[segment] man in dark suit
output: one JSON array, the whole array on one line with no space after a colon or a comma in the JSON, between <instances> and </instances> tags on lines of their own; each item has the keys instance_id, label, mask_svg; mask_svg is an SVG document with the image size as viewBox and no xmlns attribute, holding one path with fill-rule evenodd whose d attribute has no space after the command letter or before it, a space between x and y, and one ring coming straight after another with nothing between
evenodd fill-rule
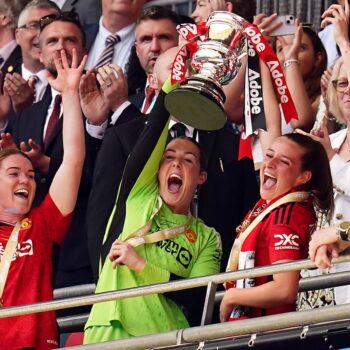
<instances>
[{"instance_id":1,"label":"man in dark suit","mask_svg":"<svg viewBox=\"0 0 350 350\"><path fill-rule=\"evenodd\" d=\"M137 107L141 109L144 104L147 75L152 73L155 61L160 54L170 48L178 45L178 34L176 30L176 26L181 23L181 17L171 10L161 6L153 6L144 9L141 15L136 22L135 35L135 46L132 48L127 67L127 76L130 101Z\"/></svg>"},{"instance_id":2,"label":"man in dark suit","mask_svg":"<svg viewBox=\"0 0 350 350\"><path fill-rule=\"evenodd\" d=\"M25 5L29 0L4 0L0 2L0 68L3 73L11 72L14 70L14 66L19 65L21 61L21 51L15 40L15 36L14 34L17 23L19 13Z\"/></svg>"},{"instance_id":3,"label":"man in dark suit","mask_svg":"<svg viewBox=\"0 0 350 350\"><path fill-rule=\"evenodd\" d=\"M13 135L17 143L28 142L26 153L30 156L36 169L37 191L34 204L38 205L47 193L53 177L62 161L63 154L62 135L62 113L57 91L48 87L42 100L21 112L11 123ZM99 145L99 141L86 135L86 158L76 206L70 228L60 250L58 266L55 282L55 287L62 287L92 282L92 275L88 257L86 233L84 222L92 175L92 170L96 153ZM46 23L46 27L41 27L39 42L41 52L40 58L46 69L53 75L57 74L53 59L53 55L58 51L65 50L69 62L72 58L72 50L76 51L78 59L81 60L86 51L84 45L84 34L79 23L70 17L61 17ZM56 123L51 122L55 114ZM22 143L22 149L26 149L24 143Z\"/></svg>"},{"instance_id":4,"label":"man in dark suit","mask_svg":"<svg viewBox=\"0 0 350 350\"><path fill-rule=\"evenodd\" d=\"M52 1L46 0L31 0L24 8L21 12L18 19L18 24L15 32L16 40L21 50L22 56L22 63L18 66L14 66L13 72L6 75L4 86L11 98L12 105L15 111L18 112L29 106L33 103L40 101L43 96L48 83L44 66L40 61L38 43L39 29L40 31L39 22L40 18L50 15L58 15L60 12L59 8Z\"/></svg>"},{"instance_id":5,"label":"man in dark suit","mask_svg":"<svg viewBox=\"0 0 350 350\"><path fill-rule=\"evenodd\" d=\"M80 21L83 26L94 24L98 23L101 15L101 0L66 0L63 5L61 9L63 11L75 11L79 16Z\"/></svg>"},{"instance_id":6,"label":"man in dark suit","mask_svg":"<svg viewBox=\"0 0 350 350\"><path fill-rule=\"evenodd\" d=\"M258 197L258 190L252 162L248 159L237 161L237 155L239 136L234 133L231 125L227 124L223 129L214 132L198 131L198 141L208 157L208 180L199 191L198 202L198 209L199 217L203 219L206 224L214 226L221 234L223 245L223 257L222 270L224 270L235 235L235 228L241 221ZM147 118L131 105L122 113L134 119L127 123L111 126L106 132L96 162L94 173L93 184L90 196L87 215L87 223L89 250L95 281L98 276L98 267L100 256L104 262L112 243L120 233L118 228L123 220L123 210L119 210L110 218L115 201L119 184L127 158L143 128L147 122ZM151 81L155 81L159 90L169 70L169 65L178 49L174 48L166 52L170 52L168 64L155 69ZM109 231L105 232L108 220L112 220Z\"/></svg>"}]
</instances>

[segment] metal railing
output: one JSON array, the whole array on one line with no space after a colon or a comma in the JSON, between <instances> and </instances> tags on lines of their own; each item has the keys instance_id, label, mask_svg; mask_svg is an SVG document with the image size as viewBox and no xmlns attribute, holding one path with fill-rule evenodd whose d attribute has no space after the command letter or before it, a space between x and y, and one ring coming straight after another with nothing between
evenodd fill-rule
<instances>
[{"instance_id":1,"label":"metal railing","mask_svg":"<svg viewBox=\"0 0 350 350\"><path fill-rule=\"evenodd\" d=\"M132 297L141 296L157 293L164 293L173 291L189 289L208 285L212 283L220 284L228 281L232 281L245 278L253 278L291 271L296 271L304 269L310 269L315 268L314 262L304 259L305 260L294 261L281 264L277 264L248 269L194 278L186 279L170 282L114 291L101 293L93 295L82 296L52 301L0 309L0 318L16 316L32 313L44 312L89 305L96 303ZM333 260L335 264L350 261L350 254L348 253Z\"/></svg>"},{"instance_id":2,"label":"metal railing","mask_svg":"<svg viewBox=\"0 0 350 350\"><path fill-rule=\"evenodd\" d=\"M299 283L299 292L315 290L326 288L342 286L350 284L350 271L348 272L344 272L334 273L301 279ZM220 303L224 295L224 291L216 291L216 289L211 283L208 287L207 297L203 308L202 325L210 324L212 320L212 315L214 306ZM60 317L57 320L60 331L65 332L82 331L83 328L88 318L89 313ZM54 297L56 299L61 299L76 296L90 295L94 293L95 289L95 284L89 284L87 285L69 287L55 290Z\"/></svg>"},{"instance_id":3,"label":"metal railing","mask_svg":"<svg viewBox=\"0 0 350 350\"><path fill-rule=\"evenodd\" d=\"M69 349L80 350L110 350L114 349L123 350L130 350L153 349L168 346L186 344L205 340L216 339L238 335L255 334L259 332L263 332L301 326L307 326L311 324L332 321L336 321L350 319L350 304L343 305L326 308L307 311L292 312L281 314L218 324L190 328L169 332L125 339L88 345L72 347Z\"/></svg>"},{"instance_id":4,"label":"metal railing","mask_svg":"<svg viewBox=\"0 0 350 350\"><path fill-rule=\"evenodd\" d=\"M350 318L350 304L335 307L291 313L216 325L211 325L179 330L171 332L155 334L148 336L91 345L83 348L92 349L140 349L180 344L203 339L212 339L239 334L248 334L252 332L260 332L304 325L311 323L331 321ZM315 268L315 264L308 259L296 261L219 274L188 279L121 290L52 301L0 309L0 318L3 318L41 312L57 310L89 305L96 303L158 293L156 294L204 286L208 286L207 301L209 296L214 303L215 292L210 289L217 284L244 278L252 278L298 270ZM350 252L335 259L334 264L350 261ZM202 324L206 323L203 315Z\"/></svg>"}]
</instances>

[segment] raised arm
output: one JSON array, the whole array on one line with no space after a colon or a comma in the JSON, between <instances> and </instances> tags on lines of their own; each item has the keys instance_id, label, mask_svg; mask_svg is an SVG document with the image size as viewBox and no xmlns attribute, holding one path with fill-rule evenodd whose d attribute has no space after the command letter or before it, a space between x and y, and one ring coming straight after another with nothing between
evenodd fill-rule
<instances>
[{"instance_id":1,"label":"raised arm","mask_svg":"<svg viewBox=\"0 0 350 350\"><path fill-rule=\"evenodd\" d=\"M281 115L279 105L269 70L265 63L261 61L260 65L261 67L261 71L263 94L264 98L263 100L265 113L266 123L266 131L262 130L259 131L259 137L263 153L269 148L271 144L277 137L281 136Z\"/></svg>"},{"instance_id":2,"label":"raised arm","mask_svg":"<svg viewBox=\"0 0 350 350\"><path fill-rule=\"evenodd\" d=\"M350 79L350 49L349 32L350 10L350 6L348 2L349 1L345 1L345 6L337 5L336 4L332 5L323 13L322 17L323 19L321 23L322 28L329 24L334 24L333 32L334 38L340 50L341 54L343 58L343 63L346 68L348 79Z\"/></svg>"},{"instance_id":3,"label":"raised arm","mask_svg":"<svg viewBox=\"0 0 350 350\"><path fill-rule=\"evenodd\" d=\"M49 82L52 87L61 93L62 97L63 109L64 116L63 123L63 143L64 153L62 162L52 182L49 192L54 202L64 216L72 212L75 206L79 186L81 177L85 154L84 129L82 113L81 111L78 91L80 78L87 60L87 55L79 64L76 51L73 48L71 65L68 61L65 51L57 52L54 57L54 62L56 66L58 74L57 79L50 75L48 77Z\"/></svg>"},{"instance_id":4,"label":"raised arm","mask_svg":"<svg viewBox=\"0 0 350 350\"><path fill-rule=\"evenodd\" d=\"M307 131L310 131L315 121L319 99L316 100L315 106L312 105L307 93L298 61L299 52L303 33L302 26L298 24L294 37L290 36L282 37L278 37L278 44L280 45L278 49L282 51L282 56L284 57L283 62L287 64L284 70L286 81L295 105L299 118L298 120L294 119L290 122L293 128L300 128ZM279 58L281 57L279 53Z\"/></svg>"}]
</instances>

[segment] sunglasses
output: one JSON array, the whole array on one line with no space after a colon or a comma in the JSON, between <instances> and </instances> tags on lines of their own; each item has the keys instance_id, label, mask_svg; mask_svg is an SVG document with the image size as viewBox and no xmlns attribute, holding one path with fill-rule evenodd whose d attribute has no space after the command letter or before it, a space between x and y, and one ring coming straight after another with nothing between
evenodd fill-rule
<instances>
[{"instance_id":1,"label":"sunglasses","mask_svg":"<svg viewBox=\"0 0 350 350\"><path fill-rule=\"evenodd\" d=\"M41 31L48 25L53 22L57 21L70 22L74 23L78 26L81 27L81 25L78 14L76 12L72 11L65 11L67 12L62 12L58 14L52 14L42 17L39 21L40 27L40 31Z\"/></svg>"}]
</instances>

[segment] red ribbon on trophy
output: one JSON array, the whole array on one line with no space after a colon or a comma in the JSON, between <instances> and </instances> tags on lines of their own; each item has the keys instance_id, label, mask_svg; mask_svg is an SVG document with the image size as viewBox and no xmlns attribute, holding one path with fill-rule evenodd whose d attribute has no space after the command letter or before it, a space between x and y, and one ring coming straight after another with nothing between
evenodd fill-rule
<instances>
[{"instance_id":1,"label":"red ribbon on trophy","mask_svg":"<svg viewBox=\"0 0 350 350\"><path fill-rule=\"evenodd\" d=\"M171 74L171 84L181 82L185 80L186 68L186 62L188 58L191 58L198 48L197 39L202 40L201 36L206 36L207 33L206 22L201 22L196 25L196 24L187 23L178 25L176 28L178 32L184 39L188 41L185 45L182 46L176 55L174 61L172 65Z\"/></svg>"}]
</instances>

